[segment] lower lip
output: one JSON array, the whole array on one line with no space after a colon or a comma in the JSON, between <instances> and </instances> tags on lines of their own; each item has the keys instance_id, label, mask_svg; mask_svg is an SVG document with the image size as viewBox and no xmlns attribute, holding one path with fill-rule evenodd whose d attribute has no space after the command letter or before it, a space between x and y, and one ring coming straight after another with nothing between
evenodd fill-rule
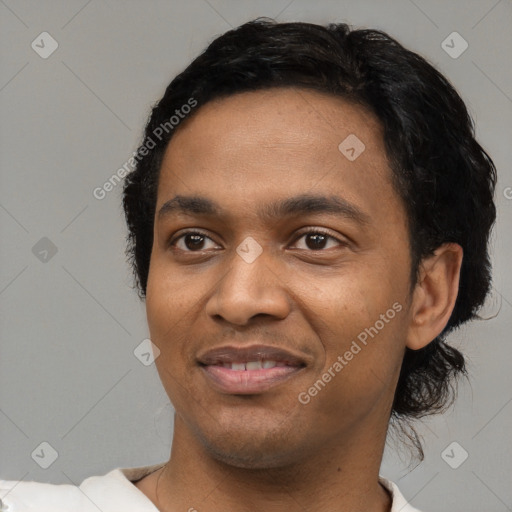
<instances>
[{"instance_id":1,"label":"lower lip","mask_svg":"<svg viewBox=\"0 0 512 512\"><path fill-rule=\"evenodd\" d=\"M221 366L210 365L201 367L203 371L213 386L221 392L232 394L253 394L265 391L283 382L301 371L304 367L298 367L288 366L257 370L232 370Z\"/></svg>"}]
</instances>

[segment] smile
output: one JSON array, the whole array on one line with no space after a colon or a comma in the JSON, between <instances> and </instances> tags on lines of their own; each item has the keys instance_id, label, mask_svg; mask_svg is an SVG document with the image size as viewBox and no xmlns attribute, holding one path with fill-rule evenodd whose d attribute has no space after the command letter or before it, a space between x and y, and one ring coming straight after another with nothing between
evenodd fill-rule
<instances>
[{"instance_id":1,"label":"smile","mask_svg":"<svg viewBox=\"0 0 512 512\"><path fill-rule=\"evenodd\" d=\"M199 355L197 361L206 378L209 385L219 392L227 394L253 394L263 392L282 383L298 373L307 366L304 355L283 347L278 347L259 344L252 345L236 346L230 345L213 348Z\"/></svg>"},{"instance_id":2,"label":"smile","mask_svg":"<svg viewBox=\"0 0 512 512\"><path fill-rule=\"evenodd\" d=\"M253 394L263 392L281 383L300 372L305 367L301 366L290 366L284 363L279 363L275 361L253 361L245 363L225 363L221 365L205 365L201 367L210 385L218 391L229 394Z\"/></svg>"},{"instance_id":3,"label":"smile","mask_svg":"<svg viewBox=\"0 0 512 512\"><path fill-rule=\"evenodd\" d=\"M289 366L283 362L267 360L266 361L262 361L254 361L238 363L223 363L221 367L226 368L233 370L246 371L250 371L273 368L277 366L280 367Z\"/></svg>"}]
</instances>

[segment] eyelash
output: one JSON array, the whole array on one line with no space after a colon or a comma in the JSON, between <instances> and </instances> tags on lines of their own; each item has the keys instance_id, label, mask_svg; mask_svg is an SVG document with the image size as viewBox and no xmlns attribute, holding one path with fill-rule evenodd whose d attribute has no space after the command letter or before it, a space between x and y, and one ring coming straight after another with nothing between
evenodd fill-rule
<instances>
[{"instance_id":1,"label":"eyelash","mask_svg":"<svg viewBox=\"0 0 512 512\"><path fill-rule=\"evenodd\" d=\"M314 229L310 229L307 231L300 232L294 240L294 244L301 238L309 234L320 234L325 236L329 239L335 240L341 246L346 246L349 244L333 235L329 231L319 228ZM169 247L174 247L176 243L183 238L188 235L200 235L213 241L206 233L199 230L193 230L184 232L177 236L172 238L169 242ZM319 249L315 250L311 249L300 249L302 250L306 250L309 252L324 252L328 249ZM180 249L181 251L191 253L197 253L204 252L201 250L195 251Z\"/></svg>"}]
</instances>

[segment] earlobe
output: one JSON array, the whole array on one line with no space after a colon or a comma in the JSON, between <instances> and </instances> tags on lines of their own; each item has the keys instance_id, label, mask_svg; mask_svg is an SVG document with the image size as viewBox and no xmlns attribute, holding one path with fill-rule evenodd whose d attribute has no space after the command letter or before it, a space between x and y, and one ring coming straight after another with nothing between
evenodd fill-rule
<instances>
[{"instance_id":1,"label":"earlobe","mask_svg":"<svg viewBox=\"0 0 512 512\"><path fill-rule=\"evenodd\" d=\"M442 332L449 320L455 305L459 286L460 272L463 256L463 251L460 245L453 243L446 243L435 250L434 254L424 259L420 265L420 276L414 290L411 308L411 316L406 346L413 350L418 350L426 346Z\"/></svg>"}]
</instances>

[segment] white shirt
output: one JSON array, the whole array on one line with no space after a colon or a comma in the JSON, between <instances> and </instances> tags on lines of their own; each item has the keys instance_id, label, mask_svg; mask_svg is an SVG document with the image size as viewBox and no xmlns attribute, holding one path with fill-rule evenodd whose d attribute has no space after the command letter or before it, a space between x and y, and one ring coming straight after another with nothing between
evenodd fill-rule
<instances>
[{"instance_id":1,"label":"white shirt","mask_svg":"<svg viewBox=\"0 0 512 512\"><path fill-rule=\"evenodd\" d=\"M165 463L155 465L133 468L117 468L102 476L94 476L87 478L78 486L67 484L51 484L28 481L14 481L0 480L0 498L3 503L3 512L96 512L100 510L104 512L159 512L153 503L132 483L161 468ZM409 504L399 490L396 484L380 476L379 481L392 494L392 505L391 512L421 512Z\"/></svg>"}]
</instances>

